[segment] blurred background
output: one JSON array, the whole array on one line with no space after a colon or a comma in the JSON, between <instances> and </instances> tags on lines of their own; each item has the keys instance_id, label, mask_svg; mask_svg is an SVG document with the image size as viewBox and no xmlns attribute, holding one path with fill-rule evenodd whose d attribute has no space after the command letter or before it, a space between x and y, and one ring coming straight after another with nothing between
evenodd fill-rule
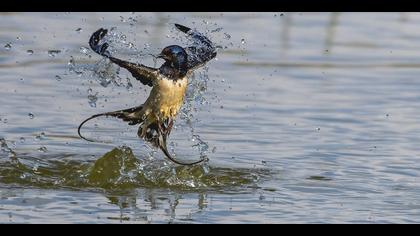
<instances>
[{"instance_id":1,"label":"blurred background","mask_svg":"<svg viewBox=\"0 0 420 236\"><path fill-rule=\"evenodd\" d=\"M114 223L272 223L420 223L419 145L420 73L420 13L268 13L0 13L0 222L51 223L99 222ZM189 41L173 27L174 23L186 25L206 34L218 47L218 56L191 78L185 105L170 136L171 148L180 160L195 160L204 156L210 159L204 166L180 167L167 162L162 154L138 139L136 128L114 120L102 120L90 123L85 135L106 141L103 143L88 143L77 136L79 122L93 114L138 106L144 102L150 89L88 49L88 39L93 32L101 27L110 29L109 40L113 54L120 58L153 66L161 65L148 54L158 54L163 47L171 44L188 45Z\"/></svg>"}]
</instances>

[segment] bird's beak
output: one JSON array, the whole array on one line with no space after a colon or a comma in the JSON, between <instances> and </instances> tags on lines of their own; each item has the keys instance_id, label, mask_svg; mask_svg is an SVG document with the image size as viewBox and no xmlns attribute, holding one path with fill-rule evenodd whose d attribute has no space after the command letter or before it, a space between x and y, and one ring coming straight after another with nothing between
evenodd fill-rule
<instances>
[{"instance_id":1,"label":"bird's beak","mask_svg":"<svg viewBox=\"0 0 420 236\"><path fill-rule=\"evenodd\" d=\"M156 58L160 58L165 59L165 56L162 54L158 54Z\"/></svg>"}]
</instances>

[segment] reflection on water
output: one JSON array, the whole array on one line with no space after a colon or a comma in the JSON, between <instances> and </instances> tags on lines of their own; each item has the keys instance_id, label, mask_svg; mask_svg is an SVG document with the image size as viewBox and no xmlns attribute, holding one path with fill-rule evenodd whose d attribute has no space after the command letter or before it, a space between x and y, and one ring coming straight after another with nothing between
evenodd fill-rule
<instances>
[{"instance_id":1,"label":"reflection on water","mask_svg":"<svg viewBox=\"0 0 420 236\"><path fill-rule=\"evenodd\" d=\"M137 221L139 212L146 216L147 211L138 209L137 201L139 197L146 203L150 204L148 209L159 209L159 202L167 202L171 212L170 221L174 220L177 203L181 198L181 193L198 194L198 210L205 208L205 193L217 192L235 194L254 191L259 181L270 176L269 170L260 169L234 169L203 166L195 166L191 167L166 165L161 162L152 163L146 160L139 159L133 155L132 150L127 147L113 149L92 163L71 161L65 156L61 156L59 160L53 157L44 156L40 158L35 158L28 156L24 156L1 163L0 176L2 176L2 183L11 186L38 188L46 190L51 189L59 189L64 192L68 190L96 192L102 189L109 203L118 206L121 211L120 217L108 217L109 219L130 220L130 217L123 216L124 208L134 212ZM174 195L163 197L153 195L154 191L162 192L173 191ZM140 196L136 189L145 189L144 196ZM149 221L147 217L142 216L140 220ZM4 195L3 200L7 200L10 198ZM22 200L26 204L28 200ZM22 203L22 207L27 205Z\"/></svg>"},{"instance_id":2,"label":"reflection on water","mask_svg":"<svg viewBox=\"0 0 420 236\"><path fill-rule=\"evenodd\" d=\"M88 13L0 13L0 82L0 117L0 222L97 222L150 223L266 223L283 222L330 223L418 223L420 218L419 185L419 105L420 33L418 29L420 14L414 13ZM185 106L170 137L171 146L180 159L193 160L203 153L211 160L205 166L179 167L167 162L163 156L138 139L134 128L116 121L100 121L90 126L91 134L106 139L109 143L87 143L77 137L77 126L85 117L102 112L132 107L144 102L150 90L136 81L125 71L106 62L86 48L89 35L99 27L113 28L112 49L122 58L150 65L157 64L148 54L156 54L165 46L175 43L185 45L189 42L173 29L172 23L190 25L209 35L220 47L217 59L196 74L191 82Z\"/></svg>"},{"instance_id":3,"label":"reflection on water","mask_svg":"<svg viewBox=\"0 0 420 236\"><path fill-rule=\"evenodd\" d=\"M60 204L57 202L64 201L69 205L70 209L61 209L66 211L78 209L79 205L78 193L69 191L83 191L89 194L103 193L107 199L106 204L114 205L119 208L119 215L110 212L104 220L130 221L152 223L148 211L155 211L165 207L165 217L152 222L192 221L191 212L200 212L207 207L206 193L241 194L253 192L258 188L257 183L273 176L268 169L235 169L205 166L194 166L190 167L169 165L162 162L152 162L135 157L130 148L126 147L115 148L96 160L92 163L76 161L65 155L59 157L43 156L36 158L32 156L23 155L18 158L12 157L7 161L2 161L0 165L0 174L3 186L8 189L2 197L2 206L19 202L18 206L28 210L28 200L39 209L45 204ZM176 219L177 206L183 195L196 195L198 205L183 219ZM43 199L38 197L27 199L26 194L22 194L7 196L12 192L21 190L25 192L27 187L31 189L41 189L54 195L57 189L60 194L71 194L70 199L57 196L50 199ZM23 218L30 217L32 222L41 222L45 219L38 217L33 217L31 213ZM95 222L104 216L99 216L94 220L88 217L87 221ZM95 214L102 215L104 212L94 210ZM90 216L93 212L85 212L86 216ZM10 213L9 219L13 219L14 213ZM56 219L51 222L60 222L60 219ZM50 210L46 209L47 214L51 214ZM68 214L63 212L57 212L57 214ZM22 220L17 213L18 221ZM64 216L67 220L69 216Z\"/></svg>"},{"instance_id":4,"label":"reflection on water","mask_svg":"<svg viewBox=\"0 0 420 236\"><path fill-rule=\"evenodd\" d=\"M154 188L167 188L177 190L186 190L193 191L205 190L209 191L213 190L228 191L230 187L240 187L252 186L263 178L267 178L269 174L268 170L253 168L255 169L232 169L200 165L188 167L184 166L175 166L162 162L152 162L147 159L144 160L135 156L130 148L127 147L115 148L93 162L93 164L86 162L81 162L73 160L68 160L68 156L53 157L41 156L37 158L28 155L21 155L17 158L13 157L8 161L2 162L0 173L2 177L2 183L15 184L45 188L64 188L68 187L73 189L96 188L123 190L139 187Z\"/></svg>"}]
</instances>

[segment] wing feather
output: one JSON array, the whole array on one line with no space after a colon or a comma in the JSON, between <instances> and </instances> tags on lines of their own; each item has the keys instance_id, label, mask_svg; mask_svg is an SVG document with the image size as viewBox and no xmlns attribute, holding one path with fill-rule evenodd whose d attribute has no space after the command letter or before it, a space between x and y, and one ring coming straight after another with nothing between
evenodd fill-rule
<instances>
[{"instance_id":1,"label":"wing feather","mask_svg":"<svg viewBox=\"0 0 420 236\"><path fill-rule=\"evenodd\" d=\"M153 80L157 77L158 69L150 67L140 64L133 63L116 58L111 56L110 52L107 49L109 45L105 41L105 43L100 44L100 41L104 38L108 31L109 30L101 28L93 33L89 41L89 44L93 51L105 57L109 58L109 60L118 65L126 69L131 73L133 77L140 81L143 85L153 86Z\"/></svg>"},{"instance_id":2,"label":"wing feather","mask_svg":"<svg viewBox=\"0 0 420 236\"><path fill-rule=\"evenodd\" d=\"M186 47L185 49L188 55L188 70L194 70L202 66L206 63L212 59L216 57L217 53L214 45L207 37L200 33L191 29L191 28L179 24L175 24L176 28L182 32L183 32L189 37L193 38L193 46Z\"/></svg>"}]
</instances>

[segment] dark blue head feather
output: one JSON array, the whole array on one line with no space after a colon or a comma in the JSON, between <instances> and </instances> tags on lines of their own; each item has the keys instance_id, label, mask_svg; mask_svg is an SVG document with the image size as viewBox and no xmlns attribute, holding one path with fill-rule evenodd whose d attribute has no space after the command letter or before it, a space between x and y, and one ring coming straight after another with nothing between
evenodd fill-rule
<instances>
[{"instance_id":1,"label":"dark blue head feather","mask_svg":"<svg viewBox=\"0 0 420 236\"><path fill-rule=\"evenodd\" d=\"M166 61L165 62L160 69L161 71L162 72L166 74L170 73L172 75L169 77L177 76L184 77L187 72L188 60L188 56L185 50L181 47L177 45L172 45L164 48L158 57L162 58Z\"/></svg>"}]
</instances>

